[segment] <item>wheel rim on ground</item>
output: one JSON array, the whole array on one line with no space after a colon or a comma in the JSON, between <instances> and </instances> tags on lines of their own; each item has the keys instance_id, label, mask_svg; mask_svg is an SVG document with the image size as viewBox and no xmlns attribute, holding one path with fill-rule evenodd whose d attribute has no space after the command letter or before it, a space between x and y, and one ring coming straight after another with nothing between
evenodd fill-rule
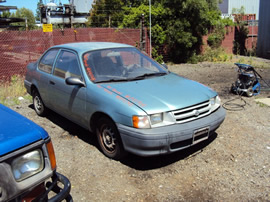
<instances>
[{"instance_id":1,"label":"wheel rim on ground","mask_svg":"<svg viewBox=\"0 0 270 202\"><path fill-rule=\"evenodd\" d=\"M43 108L43 105L41 99L36 95L34 99L34 106L37 112L40 112L38 113L42 112Z\"/></svg>"},{"instance_id":2,"label":"wheel rim on ground","mask_svg":"<svg viewBox=\"0 0 270 202\"><path fill-rule=\"evenodd\" d=\"M115 135L113 130L109 125L105 124L101 127L101 134L100 136L102 144L104 148L107 152L112 154L113 153L115 152L116 148L116 140Z\"/></svg>"}]
</instances>

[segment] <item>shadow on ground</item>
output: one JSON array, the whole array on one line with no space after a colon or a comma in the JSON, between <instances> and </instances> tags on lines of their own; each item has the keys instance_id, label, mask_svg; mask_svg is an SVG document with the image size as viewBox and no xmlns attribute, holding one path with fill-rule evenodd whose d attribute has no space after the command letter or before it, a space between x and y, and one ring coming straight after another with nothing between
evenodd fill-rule
<instances>
[{"instance_id":1,"label":"shadow on ground","mask_svg":"<svg viewBox=\"0 0 270 202\"><path fill-rule=\"evenodd\" d=\"M209 138L209 139L205 141L183 150L173 153L166 155L157 156L151 157L142 157L130 154L120 161L123 164L137 170L149 170L164 167L168 165L187 158L190 158L204 151L202 150L217 138L217 133L213 133ZM102 153L99 147L96 139L94 134L74 123L65 118L58 114L50 110L46 118L66 131L72 136L77 137L83 141L96 147ZM33 109L33 105L32 104L28 106Z\"/></svg>"},{"instance_id":2,"label":"shadow on ground","mask_svg":"<svg viewBox=\"0 0 270 202\"><path fill-rule=\"evenodd\" d=\"M48 109L48 113L45 118L69 133L69 135L74 136L72 137L77 137L83 141L87 143L97 147L97 142L94 134L76 124L62 116L53 111L49 110ZM33 104L32 104L28 106L34 110Z\"/></svg>"},{"instance_id":3,"label":"shadow on ground","mask_svg":"<svg viewBox=\"0 0 270 202\"><path fill-rule=\"evenodd\" d=\"M142 157L131 154L130 154L124 159L120 162L128 166L137 170L149 170L164 167L171 164L184 159L191 158L202 152L203 152L204 148L208 146L211 143L217 138L217 133L213 133L209 138L209 139L193 146L183 150L177 151L177 152L166 155L157 156L151 157Z\"/></svg>"}]
</instances>

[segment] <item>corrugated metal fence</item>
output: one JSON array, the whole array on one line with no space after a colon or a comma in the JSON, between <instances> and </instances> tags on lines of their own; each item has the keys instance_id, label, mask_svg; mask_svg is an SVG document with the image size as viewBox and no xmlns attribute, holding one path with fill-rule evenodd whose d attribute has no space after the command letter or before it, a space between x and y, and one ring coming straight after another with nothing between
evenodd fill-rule
<instances>
[{"instance_id":1,"label":"corrugated metal fence","mask_svg":"<svg viewBox=\"0 0 270 202\"><path fill-rule=\"evenodd\" d=\"M60 30L62 29L55 30L50 33L45 33L41 30L23 31L6 31L0 32L0 80L4 81L8 80L11 76L16 74L20 75L24 75L26 70L26 65L30 62L36 61L45 50L54 45L73 42L86 42L93 41L114 42L123 43L139 47L140 41L140 29L125 29L103 28L80 28L78 29L68 29ZM147 37L146 38L146 51L148 54L149 46L149 41ZM146 31L145 32L146 37Z\"/></svg>"}]
</instances>

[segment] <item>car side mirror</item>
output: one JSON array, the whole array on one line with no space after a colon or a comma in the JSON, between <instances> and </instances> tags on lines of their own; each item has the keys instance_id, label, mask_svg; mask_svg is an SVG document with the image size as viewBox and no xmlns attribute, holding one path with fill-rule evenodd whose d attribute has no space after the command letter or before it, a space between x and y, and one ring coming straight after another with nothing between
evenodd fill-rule
<instances>
[{"instance_id":1,"label":"car side mirror","mask_svg":"<svg viewBox=\"0 0 270 202\"><path fill-rule=\"evenodd\" d=\"M85 85L85 83L78 78L74 77L69 77L65 79L66 84L69 85L78 85L76 86L84 87Z\"/></svg>"}]
</instances>

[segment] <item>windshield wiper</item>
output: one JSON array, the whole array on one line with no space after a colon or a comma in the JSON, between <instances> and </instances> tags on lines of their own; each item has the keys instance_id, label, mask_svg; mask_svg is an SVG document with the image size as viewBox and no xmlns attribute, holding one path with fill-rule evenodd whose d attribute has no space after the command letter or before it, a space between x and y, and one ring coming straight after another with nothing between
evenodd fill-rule
<instances>
[{"instance_id":1,"label":"windshield wiper","mask_svg":"<svg viewBox=\"0 0 270 202\"><path fill-rule=\"evenodd\" d=\"M142 75L132 78L128 78L114 79L116 78L105 80L97 81L94 83L101 83L118 82L129 81L138 80L145 79L147 77L158 76L162 76L167 74L167 72L159 72L155 73L146 73Z\"/></svg>"},{"instance_id":2,"label":"windshield wiper","mask_svg":"<svg viewBox=\"0 0 270 202\"><path fill-rule=\"evenodd\" d=\"M146 73L142 75L132 78L132 80L135 80L144 79L148 77L157 76L162 76L167 74L167 72L160 72L156 73Z\"/></svg>"},{"instance_id":3,"label":"windshield wiper","mask_svg":"<svg viewBox=\"0 0 270 202\"><path fill-rule=\"evenodd\" d=\"M114 82L118 82L129 81L129 79L110 79L108 80L103 80L94 82L97 83L101 83Z\"/></svg>"}]
</instances>

